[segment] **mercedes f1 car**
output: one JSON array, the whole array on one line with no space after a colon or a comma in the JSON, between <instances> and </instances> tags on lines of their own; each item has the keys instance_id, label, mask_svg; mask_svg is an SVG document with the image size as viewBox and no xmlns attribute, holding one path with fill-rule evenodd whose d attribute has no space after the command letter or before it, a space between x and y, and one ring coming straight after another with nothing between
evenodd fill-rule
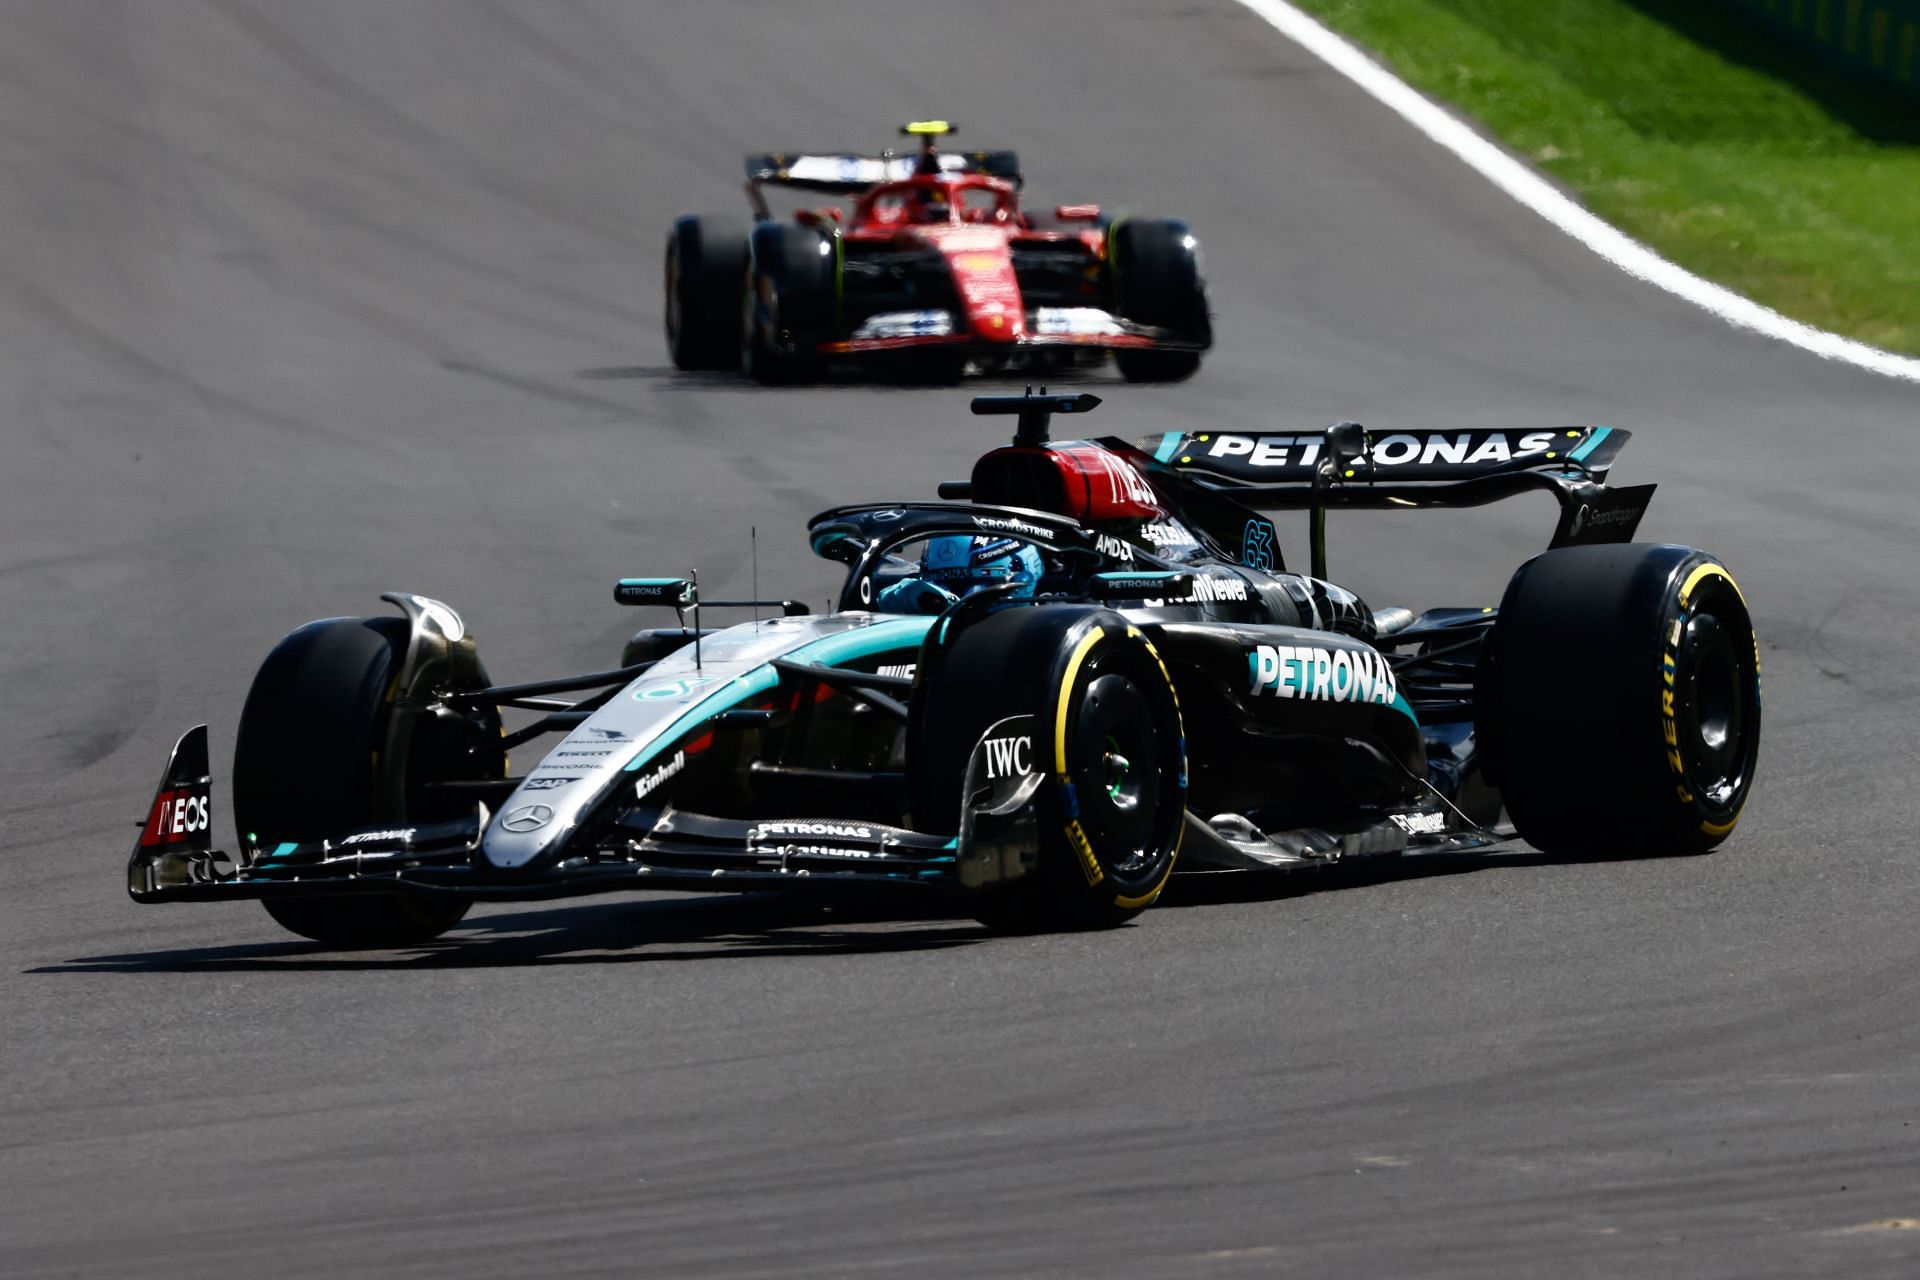
<instances>
[{"instance_id":1,"label":"mercedes f1 car","mask_svg":"<svg viewBox=\"0 0 1920 1280\"><path fill-rule=\"evenodd\" d=\"M1115 925L1154 903L1174 870L1288 872L1360 857L1482 850L1517 836L1552 854L1617 856L1710 850L1733 831L1753 783L1761 725L1759 655L1743 594L1721 562L1691 547L1630 543L1653 486L1608 487L1605 476L1628 433L1607 428L1370 433L1349 422L1312 435L1173 433L1142 442L1048 439L1050 415L1089 411L1095 396L978 398L974 412L1018 414L1018 432L932 501L840 507L813 518L812 549L846 568L836 611L819 616L790 601L701 601L696 578L629 578L614 588L619 603L676 609L682 624L639 631L617 669L503 685L488 678L466 623L442 602L392 593L400 617L314 621L283 639L259 668L240 719L233 772L237 852L214 851L206 726L180 738L132 853L128 888L138 902L257 898L288 929L329 943L395 945L449 929L474 902L648 889L834 891L862 885L961 897L984 922L1019 929ZM1561 507L1551 547L1518 568L1497 608L1374 609L1326 578L1325 515L1330 508L1466 506L1535 490ZM1269 510L1308 511L1310 573L1287 569ZM560 735L527 772L510 773L506 753L545 735ZM771 615L708 628L702 612L750 608ZM509 709L534 720L503 730Z\"/></svg>"},{"instance_id":2,"label":"mercedes f1 car","mask_svg":"<svg viewBox=\"0 0 1920 1280\"><path fill-rule=\"evenodd\" d=\"M1022 211L1019 159L1010 151L940 152L936 145L954 126L935 120L904 126L923 143L919 155L765 154L747 156L747 190L755 219L687 215L674 222L665 254L665 326L671 357L682 370L741 368L764 383L817 377L831 361L886 362L916 378L945 382L960 378L969 362L985 369L1094 363L1112 353L1122 375L1133 381L1173 381L1191 376L1212 339L1198 241L1183 221L1106 215L1096 205L1061 205L1048 222ZM851 208L799 209L789 222L776 219L765 196L771 186L852 199Z\"/></svg>"}]
</instances>

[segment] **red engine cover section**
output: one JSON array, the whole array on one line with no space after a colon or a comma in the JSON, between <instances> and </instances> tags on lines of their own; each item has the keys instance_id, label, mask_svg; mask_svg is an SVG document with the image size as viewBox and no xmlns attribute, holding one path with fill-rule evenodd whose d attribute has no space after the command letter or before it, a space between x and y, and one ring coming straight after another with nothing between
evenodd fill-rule
<instances>
[{"instance_id":1,"label":"red engine cover section","mask_svg":"<svg viewBox=\"0 0 1920 1280\"><path fill-rule=\"evenodd\" d=\"M1115 520L1163 519L1167 514L1146 480L1127 460L1091 442L1063 442L1044 448L1001 447L984 455L976 462L972 475L972 500L988 504L1018 506L1060 514L1093 523Z\"/></svg>"}]
</instances>

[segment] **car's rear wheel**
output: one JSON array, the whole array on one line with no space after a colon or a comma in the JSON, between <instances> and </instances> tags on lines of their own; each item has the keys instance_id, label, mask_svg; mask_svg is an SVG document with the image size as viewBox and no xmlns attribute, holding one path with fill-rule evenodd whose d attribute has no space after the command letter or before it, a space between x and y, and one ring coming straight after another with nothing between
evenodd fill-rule
<instances>
[{"instance_id":1,"label":"car's rear wheel","mask_svg":"<svg viewBox=\"0 0 1920 1280\"><path fill-rule=\"evenodd\" d=\"M747 264L747 224L743 218L687 215L676 220L668 236L664 268L664 314L668 349L676 367L686 371L732 369L738 364L737 333L741 283Z\"/></svg>"},{"instance_id":2,"label":"car's rear wheel","mask_svg":"<svg viewBox=\"0 0 1920 1280\"><path fill-rule=\"evenodd\" d=\"M1521 837L1548 853L1584 856L1705 852L1723 842L1739 820L1752 785L1759 747L1761 708L1758 649L1746 603L1728 571L1699 550L1671 545L1622 544L1552 550L1523 565L1508 586L1482 666L1476 719L1492 778Z\"/></svg>"},{"instance_id":3,"label":"car's rear wheel","mask_svg":"<svg viewBox=\"0 0 1920 1280\"><path fill-rule=\"evenodd\" d=\"M1116 312L1126 319L1159 328L1174 340L1203 348L1211 344L1211 325L1197 241L1185 224L1176 220L1125 218L1109 231L1109 274ZM1200 350L1116 350L1115 363L1124 377L1133 382L1171 382L1188 378L1200 367Z\"/></svg>"},{"instance_id":4,"label":"car's rear wheel","mask_svg":"<svg viewBox=\"0 0 1920 1280\"><path fill-rule=\"evenodd\" d=\"M497 722L446 721L421 726L402 761L381 758L409 629L403 620L335 618L307 624L281 641L262 664L245 703L238 731L233 779L237 828L250 843L316 840L375 823L432 820L453 816L452 809L432 800L429 783L503 775ZM400 946L430 940L459 923L471 904L454 895L357 893L262 899L268 914L291 932L337 946ZM392 770L399 770L399 810L382 797Z\"/></svg>"},{"instance_id":5,"label":"car's rear wheel","mask_svg":"<svg viewBox=\"0 0 1920 1280\"><path fill-rule=\"evenodd\" d=\"M963 629L942 649L923 678L909 732L909 772L915 826L934 831L957 831L967 758L986 729L1010 717L1034 716L1034 766L1052 774L1039 790L1039 866L1026 877L978 896L971 905L977 919L1009 931L1108 927L1129 920L1156 900L1175 864L1185 820L1186 765L1178 699L1154 646L1116 613L1067 607L1009 609Z\"/></svg>"}]
</instances>

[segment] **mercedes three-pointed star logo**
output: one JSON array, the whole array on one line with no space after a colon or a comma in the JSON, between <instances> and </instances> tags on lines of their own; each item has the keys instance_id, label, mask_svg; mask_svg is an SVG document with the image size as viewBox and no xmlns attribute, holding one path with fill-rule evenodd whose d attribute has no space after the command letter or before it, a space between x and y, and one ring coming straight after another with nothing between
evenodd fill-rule
<instances>
[{"instance_id":1,"label":"mercedes three-pointed star logo","mask_svg":"<svg viewBox=\"0 0 1920 1280\"><path fill-rule=\"evenodd\" d=\"M553 808L544 804L529 804L516 807L503 815L501 825L504 830L515 833L531 832L545 826L554 816Z\"/></svg>"}]
</instances>

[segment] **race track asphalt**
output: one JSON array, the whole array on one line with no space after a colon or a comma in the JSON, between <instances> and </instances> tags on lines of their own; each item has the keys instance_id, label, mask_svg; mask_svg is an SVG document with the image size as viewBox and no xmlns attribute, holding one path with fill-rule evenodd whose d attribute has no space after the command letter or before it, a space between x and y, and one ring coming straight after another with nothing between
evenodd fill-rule
<instances>
[{"instance_id":1,"label":"race track asphalt","mask_svg":"<svg viewBox=\"0 0 1920 1280\"><path fill-rule=\"evenodd\" d=\"M1188 1277L1907 1276L1920 1255L1920 969L1915 606L1920 590L1916 392L1740 333L1619 275L1511 203L1230 1L697 4L6 0L0 7L0 689L8 747L0 826L0 1273L9 1276L962 1276ZM995 939L968 923L704 898L481 909L444 947L333 954L288 938L254 906L137 908L122 893L123 861L174 735L208 721L222 784L250 672L277 637L309 617L380 611L378 592L410 588L455 603L506 680L607 665L635 618L608 601L612 578L698 566L704 582L744 592L754 527L763 589L824 598L834 577L798 537L807 514L836 502L929 496L996 436L953 392L845 385L773 393L669 369L660 334L658 253L676 212L735 208L744 151L886 144L897 121L937 113L960 120L966 144L1017 146L1039 201L1092 200L1187 216L1204 239L1221 344L1190 385L1135 390L1101 374L1097 430L1132 436L1179 426L1614 424L1636 432L1616 477L1662 485L1642 535L1710 547L1740 576L1763 636L1768 721L1758 793L1735 839L1711 858L1560 863L1525 853L1403 874L1186 891L1126 929L1096 935ZM1489 603L1552 520L1544 499L1471 513L1334 519L1333 571L1377 604Z\"/></svg>"}]
</instances>

